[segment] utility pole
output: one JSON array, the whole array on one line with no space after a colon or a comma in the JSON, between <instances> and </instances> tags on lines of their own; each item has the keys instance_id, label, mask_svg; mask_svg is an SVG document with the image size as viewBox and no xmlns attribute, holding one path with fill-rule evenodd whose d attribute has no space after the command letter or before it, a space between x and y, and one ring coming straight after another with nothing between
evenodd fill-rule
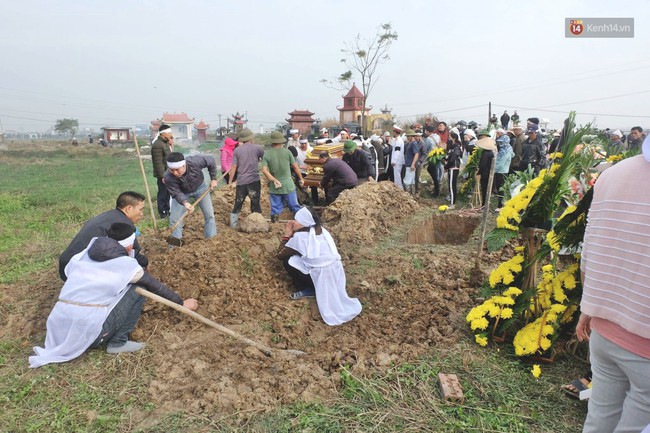
<instances>
[{"instance_id":1,"label":"utility pole","mask_svg":"<svg viewBox=\"0 0 650 433\"><path fill-rule=\"evenodd\" d=\"M222 131L221 127L222 129L221 122L222 114L218 114L219 120L219 126L218 135L221 136L222 136Z\"/></svg>"},{"instance_id":2,"label":"utility pole","mask_svg":"<svg viewBox=\"0 0 650 433\"><path fill-rule=\"evenodd\" d=\"M489 126L491 118L492 117L492 113L491 102L489 102L489 108L488 117L488 121L487 123Z\"/></svg>"}]
</instances>

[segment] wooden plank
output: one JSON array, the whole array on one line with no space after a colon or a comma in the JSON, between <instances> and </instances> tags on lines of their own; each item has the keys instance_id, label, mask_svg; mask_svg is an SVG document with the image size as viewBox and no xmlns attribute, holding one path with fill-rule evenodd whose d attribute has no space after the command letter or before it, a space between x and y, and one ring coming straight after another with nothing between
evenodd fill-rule
<instances>
[{"instance_id":1,"label":"wooden plank","mask_svg":"<svg viewBox=\"0 0 650 433\"><path fill-rule=\"evenodd\" d=\"M438 377L440 381L440 388L442 399L446 401L451 401L460 403L464 403L464 395L460 383L456 374L449 374L439 373Z\"/></svg>"}]
</instances>

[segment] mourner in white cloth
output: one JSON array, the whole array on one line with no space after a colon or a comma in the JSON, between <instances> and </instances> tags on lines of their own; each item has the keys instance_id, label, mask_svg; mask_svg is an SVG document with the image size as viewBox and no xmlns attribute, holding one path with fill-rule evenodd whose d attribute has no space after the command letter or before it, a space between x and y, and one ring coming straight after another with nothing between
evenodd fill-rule
<instances>
[{"instance_id":1,"label":"mourner in white cloth","mask_svg":"<svg viewBox=\"0 0 650 433\"><path fill-rule=\"evenodd\" d=\"M134 291L135 284L194 311L199 306L194 298L184 300L175 292L145 271L132 256L135 239L134 227L126 223L114 223L110 228L107 236L93 238L86 249L72 257L65 269L67 280L60 292L59 297L47 320L47 329L44 347L34 347L36 355L29 358L29 364L33 368L47 364L65 362L76 358L89 349L106 345L108 354L139 351L145 344L128 340L129 333L134 329L146 299Z\"/></svg>"},{"instance_id":2,"label":"mourner in white cloth","mask_svg":"<svg viewBox=\"0 0 650 433\"><path fill-rule=\"evenodd\" d=\"M297 291L290 296L293 300L315 296L321 316L326 323L332 326L341 324L351 320L361 312L362 306L358 299L349 297L346 291L346 277L339 253L332 237L328 231L322 227L319 216L311 209L305 206L295 214L295 219L288 222L285 227L285 232L278 256L283 262L285 268L290 276Z\"/></svg>"},{"instance_id":3,"label":"mourner in white cloth","mask_svg":"<svg viewBox=\"0 0 650 433\"><path fill-rule=\"evenodd\" d=\"M293 147L298 148L301 135L299 130L297 129L292 129L288 132L291 136L287 143L287 147Z\"/></svg>"}]
</instances>

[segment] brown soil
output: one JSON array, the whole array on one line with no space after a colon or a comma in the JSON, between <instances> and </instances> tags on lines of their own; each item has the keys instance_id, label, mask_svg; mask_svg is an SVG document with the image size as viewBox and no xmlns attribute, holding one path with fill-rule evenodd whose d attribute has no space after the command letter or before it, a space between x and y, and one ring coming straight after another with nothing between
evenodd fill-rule
<instances>
[{"instance_id":1,"label":"brown soil","mask_svg":"<svg viewBox=\"0 0 650 433\"><path fill-rule=\"evenodd\" d=\"M163 409L227 413L252 410L265 410L298 400L310 401L335 395L342 365L361 375L416 358L435 345L450 344L467 333L462 319L477 293L467 280L476 243L457 246L412 245L405 242L407 232L433 213L394 185L386 182L365 184L356 189L344 192L337 201L323 212L323 219L339 245L348 280L347 291L363 303L362 314L350 322L331 328L321 320L314 300L291 301L288 296L291 290L290 282L275 254L284 224L270 224L270 232L245 234L227 227L235 189L224 188L213 195L219 235L210 240L202 239L203 217L199 211L187 218L183 246L169 250L163 235L147 234L142 243L151 263L151 273L186 297L196 297L199 302L199 313L252 339L277 349L298 349L307 353L302 358L268 357L259 351L162 305L148 301L133 338L148 341L147 362L156 369L149 387L150 398ZM24 302L22 310L3 312L9 326L0 327L0 335L11 332L14 336L42 335L49 309L57 294L52 290L42 290L57 279L52 269L32 286L37 296ZM456 224L451 210L440 224ZM1 298L16 295L19 290L2 290ZM269 217L268 200L263 192L264 216ZM242 217L249 212L246 204ZM487 260L499 259L486 255Z\"/></svg>"}]
</instances>

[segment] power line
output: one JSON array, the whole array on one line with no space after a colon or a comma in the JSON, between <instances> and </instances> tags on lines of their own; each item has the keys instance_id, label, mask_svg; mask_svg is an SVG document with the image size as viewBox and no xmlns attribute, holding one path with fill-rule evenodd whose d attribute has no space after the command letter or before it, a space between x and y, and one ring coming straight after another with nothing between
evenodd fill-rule
<instances>
[{"instance_id":1,"label":"power line","mask_svg":"<svg viewBox=\"0 0 650 433\"><path fill-rule=\"evenodd\" d=\"M592 99L588 100L578 101L567 103L559 104L544 106L544 108L552 107L556 107L583 103L599 101L618 98L623 97L640 95L638 94L650 93L650 90L646 90L642 91L638 91L630 93L624 94L605 97Z\"/></svg>"},{"instance_id":2,"label":"power line","mask_svg":"<svg viewBox=\"0 0 650 433\"><path fill-rule=\"evenodd\" d=\"M435 115L443 113L446 113L459 111L485 107L488 105L486 104L481 104L479 105L459 108L455 109L443 110L435 110L435 112L431 113L431 114ZM421 116L428 116L429 114L430 113L419 113L419 114L396 116L395 117L396 119L405 118L411 118Z\"/></svg>"},{"instance_id":3,"label":"power line","mask_svg":"<svg viewBox=\"0 0 650 433\"><path fill-rule=\"evenodd\" d=\"M510 108L521 110L537 111L559 113L569 114L566 110L551 110L539 108L533 108L510 105L505 105L492 103L493 107L497 107ZM650 115L635 115L617 114L597 113L583 112L579 112L576 114L585 115L612 117L637 118L650 118Z\"/></svg>"},{"instance_id":4,"label":"power line","mask_svg":"<svg viewBox=\"0 0 650 433\"><path fill-rule=\"evenodd\" d=\"M526 90L542 87L551 86L602 77L643 69L650 67L650 64L628 69L620 69L619 65L610 67L578 73L572 72L572 74L565 77L550 78L532 83L509 86L481 92L476 92L469 94L440 100L437 102L446 102L458 100L469 99L481 96L491 96L495 94ZM419 101L421 102L393 103L392 106L421 104L433 102L431 101ZM648 62L650 59L641 60L629 63L628 65L633 65ZM605 71L616 67L616 70L607 73L592 75L594 72Z\"/></svg>"}]
</instances>

